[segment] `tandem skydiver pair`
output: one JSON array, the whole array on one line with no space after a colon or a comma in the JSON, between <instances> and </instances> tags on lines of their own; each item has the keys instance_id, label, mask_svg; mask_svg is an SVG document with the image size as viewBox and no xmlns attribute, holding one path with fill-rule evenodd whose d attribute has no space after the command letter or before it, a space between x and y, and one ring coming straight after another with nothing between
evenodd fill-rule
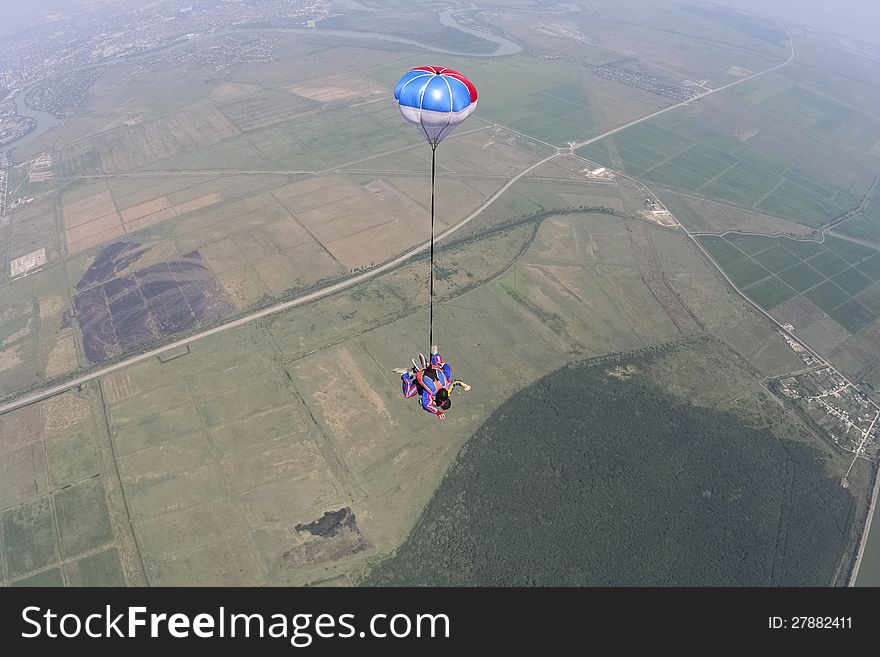
<instances>
[{"instance_id":1,"label":"tandem skydiver pair","mask_svg":"<svg viewBox=\"0 0 880 657\"><path fill-rule=\"evenodd\" d=\"M440 420L445 419L444 411L451 407L450 395L456 387L461 387L466 391L470 390L470 386L462 381L452 378L450 365L444 362L436 347L432 346L430 362L420 353L418 364L414 358L412 370L398 369L394 370L401 375L403 396L410 398L419 394L419 401L424 410L436 415Z\"/></svg>"}]
</instances>

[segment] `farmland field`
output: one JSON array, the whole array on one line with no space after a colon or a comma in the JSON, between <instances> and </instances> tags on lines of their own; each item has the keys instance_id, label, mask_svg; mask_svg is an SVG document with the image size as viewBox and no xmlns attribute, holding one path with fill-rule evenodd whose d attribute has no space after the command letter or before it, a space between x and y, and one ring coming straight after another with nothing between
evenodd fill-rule
<instances>
[{"instance_id":1,"label":"farmland field","mask_svg":"<svg viewBox=\"0 0 880 657\"><path fill-rule=\"evenodd\" d=\"M765 236L728 233L723 237L706 235L699 238L701 243L730 278L747 296L781 322L792 324L802 336L834 354L848 354L844 369L854 374L873 364L876 351L880 346L877 330L880 326L880 309L873 301L873 292L880 278L880 253L865 245L826 235L824 242Z\"/></svg>"},{"instance_id":2,"label":"farmland field","mask_svg":"<svg viewBox=\"0 0 880 657\"><path fill-rule=\"evenodd\" d=\"M123 503L114 484L112 472L105 470L103 459L104 439L100 425L104 418L96 418L97 401L92 391L74 394L69 393L0 418L0 448L2 455L0 470L0 526L2 530L1 572L5 582L11 585L119 585L141 583L132 539L125 524L119 524Z\"/></svg>"},{"instance_id":3,"label":"farmland field","mask_svg":"<svg viewBox=\"0 0 880 657\"><path fill-rule=\"evenodd\" d=\"M785 35L753 24L748 20L738 22L722 15L711 15L711 9L702 14L689 5L660 5L642 0L625 0L603 8L598 21L594 12L567 12L562 15L554 14L537 15L533 12L487 12L480 18L503 33L508 34L538 51L547 53L572 52L579 60L595 63L618 57L637 57L644 66L657 74L673 79L707 80L713 86L734 80L750 71L760 70L784 61L788 54L784 43Z\"/></svg>"},{"instance_id":4,"label":"farmland field","mask_svg":"<svg viewBox=\"0 0 880 657\"><path fill-rule=\"evenodd\" d=\"M880 247L880 202L876 195L872 195L861 212L834 228L835 232L841 235L861 240Z\"/></svg>"},{"instance_id":5,"label":"farmland field","mask_svg":"<svg viewBox=\"0 0 880 657\"><path fill-rule=\"evenodd\" d=\"M737 123L728 119L716 109L706 109L690 118L687 110L677 110L625 130L600 142L611 140L625 170L633 175L658 184L686 190L709 198L722 200L812 227L818 226L854 208L860 201L859 192L865 193L867 178L856 169L846 187L836 180L828 180L820 170L810 171L794 166L778 156L774 150L735 139ZM603 157L602 146L590 145L581 154L597 161L610 164L608 156Z\"/></svg>"},{"instance_id":6,"label":"farmland field","mask_svg":"<svg viewBox=\"0 0 880 657\"><path fill-rule=\"evenodd\" d=\"M795 296L796 291L782 281L774 277L768 277L758 282L753 284L746 288L747 294L762 307L766 309L772 308Z\"/></svg>"},{"instance_id":7,"label":"farmland field","mask_svg":"<svg viewBox=\"0 0 880 657\"><path fill-rule=\"evenodd\" d=\"M751 106L810 133L818 138L829 140L848 150L856 157L867 163L871 161L873 145L880 139L880 116L876 114L877 90L860 81L820 67L797 63L769 76L738 88L733 92Z\"/></svg>"}]
</instances>

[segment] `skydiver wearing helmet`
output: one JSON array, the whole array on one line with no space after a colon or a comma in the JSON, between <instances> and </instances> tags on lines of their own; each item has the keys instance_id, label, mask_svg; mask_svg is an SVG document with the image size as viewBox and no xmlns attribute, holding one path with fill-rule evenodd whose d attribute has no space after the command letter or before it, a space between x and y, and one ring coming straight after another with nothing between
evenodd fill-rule
<instances>
[{"instance_id":1,"label":"skydiver wearing helmet","mask_svg":"<svg viewBox=\"0 0 880 657\"><path fill-rule=\"evenodd\" d=\"M424 410L436 415L440 419L446 419L443 411L448 410L451 406L450 394L456 386L460 386L466 391L470 390L470 386L462 381L452 378L450 365L444 362L439 354L436 346L432 346L432 355L429 363L423 354L419 354L419 364L413 359L413 366L412 370L398 369L394 371L401 374L402 386L402 392L407 399L420 393L420 404Z\"/></svg>"}]
</instances>

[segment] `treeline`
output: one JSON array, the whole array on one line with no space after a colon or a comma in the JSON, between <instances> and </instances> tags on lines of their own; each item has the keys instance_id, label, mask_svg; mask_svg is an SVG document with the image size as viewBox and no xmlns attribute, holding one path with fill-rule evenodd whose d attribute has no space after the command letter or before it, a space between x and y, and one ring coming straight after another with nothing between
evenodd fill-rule
<instances>
[{"instance_id":1,"label":"treeline","mask_svg":"<svg viewBox=\"0 0 880 657\"><path fill-rule=\"evenodd\" d=\"M581 205L562 208L541 208L535 212L521 215L513 219L497 221L487 225L471 233L455 239L441 242L435 245L435 250L451 249L476 240L484 238L497 233L507 231L518 226L531 223L539 224L543 220L552 216L578 214L602 214L621 217L625 216L612 208L600 205L595 206L589 205ZM426 254L422 253L416 258L427 258Z\"/></svg>"}]
</instances>

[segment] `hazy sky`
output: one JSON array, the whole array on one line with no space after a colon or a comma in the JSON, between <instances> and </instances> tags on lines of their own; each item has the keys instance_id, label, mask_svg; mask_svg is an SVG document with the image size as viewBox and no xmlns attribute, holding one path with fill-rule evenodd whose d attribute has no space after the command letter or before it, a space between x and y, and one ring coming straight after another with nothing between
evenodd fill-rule
<instances>
[{"instance_id":1,"label":"hazy sky","mask_svg":"<svg viewBox=\"0 0 880 657\"><path fill-rule=\"evenodd\" d=\"M865 41L880 43L880 1L876 0L715 0L714 4L721 4L775 16L787 21L815 27Z\"/></svg>"}]
</instances>

